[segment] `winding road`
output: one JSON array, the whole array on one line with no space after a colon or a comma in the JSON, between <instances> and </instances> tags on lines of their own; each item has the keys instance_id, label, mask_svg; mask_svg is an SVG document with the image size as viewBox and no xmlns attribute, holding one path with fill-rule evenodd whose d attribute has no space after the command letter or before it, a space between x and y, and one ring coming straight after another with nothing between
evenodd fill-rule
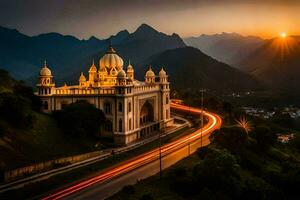
<instances>
[{"instance_id":1,"label":"winding road","mask_svg":"<svg viewBox=\"0 0 300 200\"><path fill-rule=\"evenodd\" d=\"M160 164L159 160L160 154L159 148L155 149L140 155L121 163L102 172L98 175L69 187L53 193L42 199L44 200L67 199L105 199L119 191L123 186L131 184L135 184L138 180L146 178L159 172ZM170 143L166 144L161 147L162 165L163 169L167 168L192 153L196 151L199 147L208 145L210 143L209 136L213 131L220 128L222 124L222 120L220 116L211 112L203 111L203 115L208 119L202 130L201 128L188 135L182 137ZM171 109L189 112L201 115L202 109L194 108L179 104L171 103Z\"/></svg>"}]
</instances>

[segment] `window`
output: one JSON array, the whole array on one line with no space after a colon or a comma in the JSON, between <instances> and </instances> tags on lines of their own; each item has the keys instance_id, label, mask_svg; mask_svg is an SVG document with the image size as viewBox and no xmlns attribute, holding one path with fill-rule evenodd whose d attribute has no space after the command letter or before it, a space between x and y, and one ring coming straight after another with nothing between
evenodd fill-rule
<instances>
[{"instance_id":1,"label":"window","mask_svg":"<svg viewBox=\"0 0 300 200\"><path fill-rule=\"evenodd\" d=\"M129 102L128 105L128 113L132 112L131 111L131 102Z\"/></svg>"},{"instance_id":2,"label":"window","mask_svg":"<svg viewBox=\"0 0 300 200\"><path fill-rule=\"evenodd\" d=\"M129 127L128 125L130 131L131 129L131 119L129 119Z\"/></svg>"},{"instance_id":3,"label":"window","mask_svg":"<svg viewBox=\"0 0 300 200\"><path fill-rule=\"evenodd\" d=\"M166 104L170 103L169 102L169 98L170 97L166 96Z\"/></svg>"},{"instance_id":4,"label":"window","mask_svg":"<svg viewBox=\"0 0 300 200\"><path fill-rule=\"evenodd\" d=\"M118 111L121 112L123 111L123 106L121 102L119 102L118 107Z\"/></svg>"},{"instance_id":5,"label":"window","mask_svg":"<svg viewBox=\"0 0 300 200\"><path fill-rule=\"evenodd\" d=\"M122 127L123 123L122 125L122 119L119 119L119 132L122 132Z\"/></svg>"},{"instance_id":6,"label":"window","mask_svg":"<svg viewBox=\"0 0 300 200\"><path fill-rule=\"evenodd\" d=\"M104 106L104 110L105 114L111 114L111 104L109 103L105 103Z\"/></svg>"},{"instance_id":7,"label":"window","mask_svg":"<svg viewBox=\"0 0 300 200\"><path fill-rule=\"evenodd\" d=\"M167 108L166 113L166 119L170 118L169 117L169 110Z\"/></svg>"}]
</instances>

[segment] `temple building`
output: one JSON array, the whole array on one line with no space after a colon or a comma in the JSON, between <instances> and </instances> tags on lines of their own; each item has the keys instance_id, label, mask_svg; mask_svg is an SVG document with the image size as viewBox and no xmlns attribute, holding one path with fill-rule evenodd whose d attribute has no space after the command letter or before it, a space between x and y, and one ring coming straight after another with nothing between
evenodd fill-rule
<instances>
[{"instance_id":1,"label":"temple building","mask_svg":"<svg viewBox=\"0 0 300 200\"><path fill-rule=\"evenodd\" d=\"M81 72L78 85L74 85L70 86L65 84L56 88L51 71L46 62L40 71L36 94L41 98L44 112L49 112L62 109L65 106L79 100L84 100L94 105L105 113L107 120L101 132L102 136L114 138L115 143L123 145L145 138L152 134L158 133L159 130L173 124L173 120L170 115L170 92L168 76L162 67L157 77L150 65L145 75L145 81L140 81L136 80L134 74L134 67L129 63L126 70L123 67L123 59L118 55L111 45L105 55L100 60L98 70L93 60L88 73L87 77Z\"/></svg>"}]
</instances>

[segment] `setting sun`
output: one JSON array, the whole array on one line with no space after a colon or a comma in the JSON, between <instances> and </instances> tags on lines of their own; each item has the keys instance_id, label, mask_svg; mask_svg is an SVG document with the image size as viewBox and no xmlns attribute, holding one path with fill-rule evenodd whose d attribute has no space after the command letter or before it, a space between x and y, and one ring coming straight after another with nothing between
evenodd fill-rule
<instances>
[{"instance_id":1,"label":"setting sun","mask_svg":"<svg viewBox=\"0 0 300 200\"><path fill-rule=\"evenodd\" d=\"M284 38L288 35L284 32L282 32L281 34L280 32L280 37L283 38Z\"/></svg>"}]
</instances>

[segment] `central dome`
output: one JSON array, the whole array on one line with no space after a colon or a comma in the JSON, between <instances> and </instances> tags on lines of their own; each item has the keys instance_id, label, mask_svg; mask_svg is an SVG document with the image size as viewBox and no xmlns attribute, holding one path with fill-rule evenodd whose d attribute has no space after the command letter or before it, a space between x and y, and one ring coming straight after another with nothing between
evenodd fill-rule
<instances>
[{"instance_id":1,"label":"central dome","mask_svg":"<svg viewBox=\"0 0 300 200\"><path fill-rule=\"evenodd\" d=\"M119 71L123 66L123 59L119 56L117 54L115 50L114 50L111 45L108 50L104 56L100 59L100 64L99 62L100 68L101 69L106 68L110 69L115 68Z\"/></svg>"}]
</instances>

